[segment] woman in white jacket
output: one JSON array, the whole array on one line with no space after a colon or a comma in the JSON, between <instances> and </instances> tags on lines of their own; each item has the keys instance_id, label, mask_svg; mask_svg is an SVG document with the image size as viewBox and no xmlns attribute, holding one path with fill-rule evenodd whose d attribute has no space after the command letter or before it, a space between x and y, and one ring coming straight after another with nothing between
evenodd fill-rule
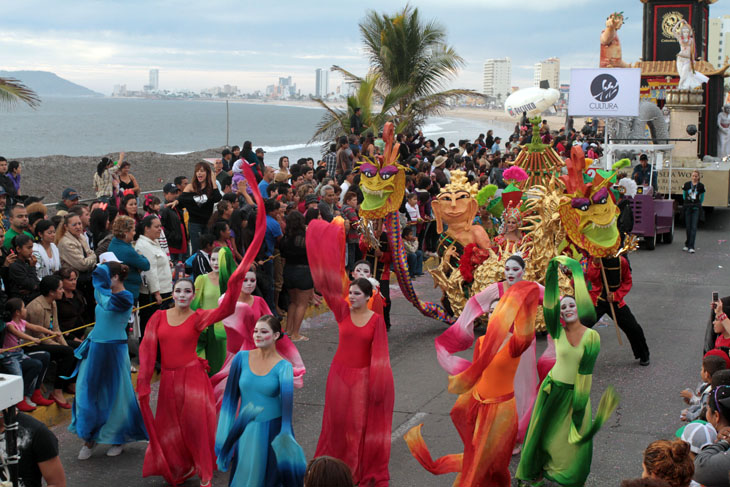
<instances>
[{"instance_id":1,"label":"woman in white jacket","mask_svg":"<svg viewBox=\"0 0 730 487\"><path fill-rule=\"evenodd\" d=\"M142 274L142 284L140 288L139 303L141 307L151 303L157 304L142 308L139 313L141 334L144 336L145 327L152 314L159 309L167 309L168 299L172 294L172 276L170 260L166 253L161 247L158 240L160 236L162 228L159 218L154 215L149 215L138 224L137 231L139 235L135 248L138 253L146 258L150 264L150 269Z\"/></svg>"}]
</instances>

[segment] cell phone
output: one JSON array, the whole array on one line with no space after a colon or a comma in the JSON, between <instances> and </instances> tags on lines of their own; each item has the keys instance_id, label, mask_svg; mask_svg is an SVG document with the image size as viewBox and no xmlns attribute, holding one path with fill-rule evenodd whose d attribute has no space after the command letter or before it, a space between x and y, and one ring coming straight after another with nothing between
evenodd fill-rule
<instances>
[{"instance_id":1,"label":"cell phone","mask_svg":"<svg viewBox=\"0 0 730 487\"><path fill-rule=\"evenodd\" d=\"M717 291L713 291L712 294L712 302L717 302L719 299L719 293Z\"/></svg>"}]
</instances>

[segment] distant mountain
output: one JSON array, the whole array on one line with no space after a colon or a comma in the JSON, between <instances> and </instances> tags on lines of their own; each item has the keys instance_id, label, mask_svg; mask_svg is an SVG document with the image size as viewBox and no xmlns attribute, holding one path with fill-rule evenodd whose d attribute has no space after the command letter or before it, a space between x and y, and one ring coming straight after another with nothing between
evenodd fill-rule
<instances>
[{"instance_id":1,"label":"distant mountain","mask_svg":"<svg viewBox=\"0 0 730 487\"><path fill-rule=\"evenodd\" d=\"M40 96L65 96L69 97L76 96L104 96L101 94L93 91L87 88L62 78L51 72L43 71L0 71L0 77L13 78L18 79L29 88L36 92Z\"/></svg>"}]
</instances>

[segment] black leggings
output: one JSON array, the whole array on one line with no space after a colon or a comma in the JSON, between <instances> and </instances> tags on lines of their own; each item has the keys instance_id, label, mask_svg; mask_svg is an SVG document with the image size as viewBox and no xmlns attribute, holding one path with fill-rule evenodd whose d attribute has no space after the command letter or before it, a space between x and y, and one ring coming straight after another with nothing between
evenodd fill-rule
<instances>
[{"instance_id":1,"label":"black leggings","mask_svg":"<svg viewBox=\"0 0 730 487\"><path fill-rule=\"evenodd\" d=\"M76 364L76 359L74 356L74 350L69 346L54 344L49 344L42 342L39 344L26 347L26 353L35 359L33 352L49 352L51 361L56 362L56 375L54 381L54 389L61 389L74 380L64 380L60 376L70 376L73 371ZM41 386L39 381L38 386Z\"/></svg>"},{"instance_id":2,"label":"black leggings","mask_svg":"<svg viewBox=\"0 0 730 487\"><path fill-rule=\"evenodd\" d=\"M629 341L635 358L640 359L649 359L649 351L642 328L637 321L627 304L620 308L617 303L614 303L614 307L618 327L625 333ZM592 328L598 319L605 314L611 315L609 303L599 299L595 307L596 313L596 321L583 323L584 325Z\"/></svg>"}]
</instances>

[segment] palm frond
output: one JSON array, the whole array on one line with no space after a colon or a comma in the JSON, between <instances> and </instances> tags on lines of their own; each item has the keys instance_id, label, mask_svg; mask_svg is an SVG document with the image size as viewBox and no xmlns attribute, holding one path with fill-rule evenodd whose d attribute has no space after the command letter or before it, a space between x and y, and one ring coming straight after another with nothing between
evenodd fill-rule
<instances>
[{"instance_id":1,"label":"palm frond","mask_svg":"<svg viewBox=\"0 0 730 487\"><path fill-rule=\"evenodd\" d=\"M39 106L41 101L37 94L32 90L23 85L19 80L11 78L0 78L0 106L5 105L9 107L13 107L19 102L25 103L32 108Z\"/></svg>"}]
</instances>

